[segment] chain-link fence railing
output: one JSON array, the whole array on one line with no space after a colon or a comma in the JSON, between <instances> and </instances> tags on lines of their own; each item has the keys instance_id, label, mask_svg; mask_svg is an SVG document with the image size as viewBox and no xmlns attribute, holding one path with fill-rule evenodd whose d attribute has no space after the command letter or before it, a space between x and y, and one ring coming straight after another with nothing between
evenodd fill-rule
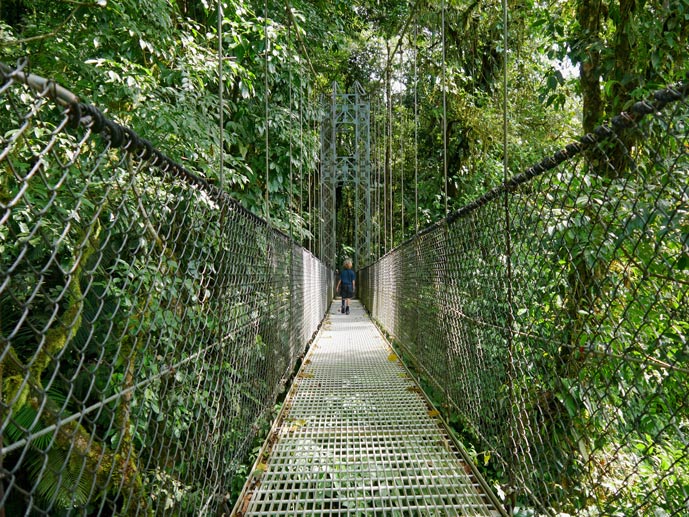
<instances>
[{"instance_id":1,"label":"chain-link fence railing","mask_svg":"<svg viewBox=\"0 0 689 517\"><path fill-rule=\"evenodd\" d=\"M49 81L2 66L0 93L0 286L0 511L7 515L215 514L226 506L232 478L251 447L261 418L272 410L275 400L325 313L332 288L332 274L314 256L229 199L225 194L171 161L131 131L107 119L97 109L80 103L67 91Z\"/></svg>"},{"instance_id":2,"label":"chain-link fence railing","mask_svg":"<svg viewBox=\"0 0 689 517\"><path fill-rule=\"evenodd\" d=\"M689 109L687 84L658 92L651 101L636 104L633 109L493 191L387 254L377 263L359 273L360 297L431 385L486 475L500 484L507 503L519 515L689 516Z\"/></svg>"}]
</instances>

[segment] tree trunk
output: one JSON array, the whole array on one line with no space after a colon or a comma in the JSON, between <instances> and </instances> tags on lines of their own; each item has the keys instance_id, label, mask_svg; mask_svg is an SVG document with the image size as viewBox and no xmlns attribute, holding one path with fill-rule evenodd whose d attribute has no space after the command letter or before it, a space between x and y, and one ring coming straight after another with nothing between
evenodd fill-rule
<instances>
[{"instance_id":1,"label":"tree trunk","mask_svg":"<svg viewBox=\"0 0 689 517\"><path fill-rule=\"evenodd\" d=\"M614 81L612 91L612 97L609 101L609 114L613 116L620 112L624 107L629 98L629 92L635 85L630 83L632 77L634 77L634 59L631 58L632 54L632 46L630 35L632 30L631 23L636 6L636 0L619 0L620 17L618 21L615 34L614 57L614 65L611 79Z\"/></svg>"},{"instance_id":2,"label":"tree trunk","mask_svg":"<svg viewBox=\"0 0 689 517\"><path fill-rule=\"evenodd\" d=\"M600 36L601 0L580 0L577 11L577 20L581 28L580 43L585 50L585 54L580 63L580 81L583 103L583 129L585 133L589 133L595 128L602 116L602 107L600 85Z\"/></svg>"}]
</instances>

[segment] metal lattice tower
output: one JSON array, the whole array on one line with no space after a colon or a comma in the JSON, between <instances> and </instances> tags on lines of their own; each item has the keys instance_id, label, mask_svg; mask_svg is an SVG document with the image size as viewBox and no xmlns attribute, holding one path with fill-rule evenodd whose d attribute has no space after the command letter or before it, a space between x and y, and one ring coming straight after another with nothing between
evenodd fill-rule
<instances>
[{"instance_id":1,"label":"metal lattice tower","mask_svg":"<svg viewBox=\"0 0 689 517\"><path fill-rule=\"evenodd\" d=\"M351 216L354 222L354 242L350 243L355 249L354 264L355 269L368 263L371 256L371 211L370 188L371 163L370 156L370 101L358 81L354 86L354 93L339 93L337 83L333 83L332 93L329 102L325 107L321 130L321 182L319 239L320 243L320 256L328 265L335 266L338 248L337 233L337 187L346 188L353 199Z\"/></svg>"}]
</instances>

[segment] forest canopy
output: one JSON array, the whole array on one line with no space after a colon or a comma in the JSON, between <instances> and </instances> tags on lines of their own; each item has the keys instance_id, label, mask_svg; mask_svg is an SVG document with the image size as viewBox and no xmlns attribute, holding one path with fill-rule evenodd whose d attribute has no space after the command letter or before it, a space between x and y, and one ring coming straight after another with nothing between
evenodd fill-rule
<instances>
[{"instance_id":1,"label":"forest canopy","mask_svg":"<svg viewBox=\"0 0 689 517\"><path fill-rule=\"evenodd\" d=\"M144 136L172 157L228 190L249 209L261 215L270 210L273 222L305 239L311 228L308 200L319 143L320 100L335 82L347 90L357 81L387 116L391 138L402 152L384 159L393 196L392 213L417 213L421 228L445 214L445 191L450 209L459 207L502 180L502 113L507 109L510 167L514 174L574 136L590 131L597 123L681 76L687 60L688 1L657 2L564 0L551 4L524 2L509 5L507 41L503 41L502 7L499 2L369 0L365 1L229 1L222 4L222 25L218 24L218 3L205 1L136 0L100 0L92 3L63 0L13 0L0 3L0 59L9 62L27 58L30 71L53 79ZM393 243L413 233L416 224L413 217L395 220ZM375 147L387 145L380 137L374 142L373 159L383 161ZM507 99L503 99L503 71L507 65ZM412 152L417 160L418 181L413 182ZM220 131L220 94L224 98ZM447 183L443 173L443 160L447 160Z\"/></svg>"}]
</instances>

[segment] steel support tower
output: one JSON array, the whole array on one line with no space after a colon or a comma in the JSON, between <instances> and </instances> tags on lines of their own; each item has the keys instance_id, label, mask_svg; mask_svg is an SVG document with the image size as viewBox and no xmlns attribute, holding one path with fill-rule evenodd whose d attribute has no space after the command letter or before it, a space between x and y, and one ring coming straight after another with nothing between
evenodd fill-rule
<instances>
[{"instance_id":1,"label":"steel support tower","mask_svg":"<svg viewBox=\"0 0 689 517\"><path fill-rule=\"evenodd\" d=\"M371 198L370 193L371 179L370 138L370 102L361 85L357 82L352 93L339 93L337 84L333 83L332 92L329 100L324 102L324 114L321 127L321 170L319 238L321 259L331 266L336 267L338 248L338 211L342 217L351 217L354 225L354 242L344 243L353 247L355 251L353 258L355 270L370 262L371 257ZM347 199L352 211L337 210L338 188L342 189L340 199Z\"/></svg>"}]
</instances>

